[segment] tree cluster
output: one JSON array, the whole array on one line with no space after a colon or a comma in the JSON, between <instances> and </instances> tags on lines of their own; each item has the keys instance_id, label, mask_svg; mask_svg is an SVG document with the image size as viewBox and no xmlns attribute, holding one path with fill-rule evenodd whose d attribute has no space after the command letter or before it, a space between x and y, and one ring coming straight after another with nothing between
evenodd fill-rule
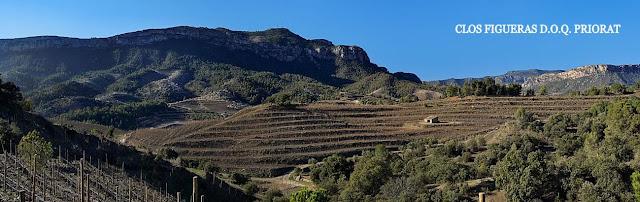
<instances>
[{"instance_id":1,"label":"tree cluster","mask_svg":"<svg viewBox=\"0 0 640 202\"><path fill-rule=\"evenodd\" d=\"M554 114L544 121L539 121L534 114L519 108L514 116L516 120L502 132L506 135L498 143L488 144L479 138L471 138L465 141L452 140L443 142L432 139L426 139L409 143L397 153L391 153L382 146L378 146L375 150L365 152L352 160L336 155L328 157L311 167L311 178L328 196L331 201L471 201L481 191L505 191L508 201L632 201L640 199L640 97L595 104L586 112L579 114ZM471 180L488 179L493 179L487 183L472 186Z\"/></svg>"},{"instance_id":2,"label":"tree cluster","mask_svg":"<svg viewBox=\"0 0 640 202\"><path fill-rule=\"evenodd\" d=\"M521 96L522 87L517 84L509 84L505 85L497 84L494 79L490 77L487 77L481 80L466 80L462 87L455 86L451 85L446 87L444 95L448 97L457 96Z\"/></svg>"},{"instance_id":3,"label":"tree cluster","mask_svg":"<svg viewBox=\"0 0 640 202\"><path fill-rule=\"evenodd\" d=\"M618 83L614 83L609 86L604 86L600 88L593 86L583 92L578 92L578 94L590 96L601 95L617 95L628 94L634 91L636 89L632 86L626 86L622 84Z\"/></svg>"},{"instance_id":4,"label":"tree cluster","mask_svg":"<svg viewBox=\"0 0 640 202\"><path fill-rule=\"evenodd\" d=\"M30 110L30 103L25 101L22 94L19 89L14 83L10 82L5 82L0 79L0 110Z\"/></svg>"},{"instance_id":5,"label":"tree cluster","mask_svg":"<svg viewBox=\"0 0 640 202\"><path fill-rule=\"evenodd\" d=\"M438 142L430 142L433 140L425 140L411 143L404 148L400 154L393 154L380 144L373 151L366 151L354 161L335 155L326 158L321 162L311 167L311 178L322 190L326 191L331 201L457 201L469 199L465 194L468 187L457 184L473 178L476 175L473 166L465 164L461 159L462 153L477 149L479 141L473 141L466 144L454 141L448 142L449 148L440 147ZM433 184L449 184L442 189L436 189ZM432 145L435 147L426 149L427 145ZM468 149L465 145L469 145Z\"/></svg>"},{"instance_id":6,"label":"tree cluster","mask_svg":"<svg viewBox=\"0 0 640 202\"><path fill-rule=\"evenodd\" d=\"M148 117L160 113L167 113L173 111L166 103L155 101L142 101L140 102L120 104L103 107L93 107L80 109L65 113L61 117L72 120L83 121L105 125L128 130L135 129L139 127L137 119L143 117Z\"/></svg>"}]
</instances>

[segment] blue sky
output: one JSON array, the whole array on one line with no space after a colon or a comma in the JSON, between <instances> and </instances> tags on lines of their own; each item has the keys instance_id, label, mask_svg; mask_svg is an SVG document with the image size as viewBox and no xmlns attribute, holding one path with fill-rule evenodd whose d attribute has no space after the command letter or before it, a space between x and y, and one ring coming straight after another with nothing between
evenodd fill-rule
<instances>
[{"instance_id":1,"label":"blue sky","mask_svg":"<svg viewBox=\"0 0 640 202\"><path fill-rule=\"evenodd\" d=\"M502 0L452 1L362 1L317 0L285 1L281 0L265 1L186 1L145 0L133 1L121 0L99 1L0 1L0 38L13 38L42 35L54 35L86 38L111 36L116 34L150 28L159 28L183 25L209 27L224 27L235 30L262 30L273 27L285 27L306 38L322 38L330 40L336 44L357 45L365 49L373 62L390 70L416 73L424 80L443 79L457 77L496 75L510 70L536 68L545 69L562 69L589 64L623 64L640 63L640 18L637 13L640 8L639 3L632 1L506 1ZM622 33L615 35L465 35L455 34L454 26L461 23L465 24L506 23L544 23L548 24L601 23L622 23Z\"/></svg>"}]
</instances>

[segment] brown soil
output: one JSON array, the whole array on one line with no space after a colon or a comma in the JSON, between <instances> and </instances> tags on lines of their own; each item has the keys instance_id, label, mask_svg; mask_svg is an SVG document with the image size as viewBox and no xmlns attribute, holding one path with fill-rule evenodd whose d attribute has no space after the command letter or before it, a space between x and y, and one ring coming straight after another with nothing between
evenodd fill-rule
<instances>
[{"instance_id":1,"label":"brown soil","mask_svg":"<svg viewBox=\"0 0 640 202\"><path fill-rule=\"evenodd\" d=\"M412 140L428 137L447 138L466 138L470 136L483 135L500 127L511 119L516 109L521 107L536 114L541 119L556 113L580 113L595 103L615 98L614 96L570 97L544 96L546 97L481 97L451 98L396 105L366 105L336 101L315 103L290 109L275 108L263 105L244 109L224 120L195 122L176 127L135 131L127 135L126 143L153 150L162 147L172 147L185 159L211 159L223 168L271 176L279 175L296 165L306 163L309 158L320 159L332 154L358 154L363 150L372 148L379 144L394 148L401 146ZM426 116L438 116L440 121L452 124L419 124Z\"/></svg>"}]
</instances>

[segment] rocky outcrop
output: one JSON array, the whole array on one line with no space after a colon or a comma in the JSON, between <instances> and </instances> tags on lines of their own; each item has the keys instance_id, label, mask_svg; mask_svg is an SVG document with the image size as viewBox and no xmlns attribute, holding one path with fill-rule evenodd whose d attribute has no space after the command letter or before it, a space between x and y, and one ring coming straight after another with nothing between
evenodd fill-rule
<instances>
[{"instance_id":1,"label":"rocky outcrop","mask_svg":"<svg viewBox=\"0 0 640 202\"><path fill-rule=\"evenodd\" d=\"M531 69L527 70L522 70L510 71L504 74L496 76L490 76L499 84L522 84L531 78L534 78L543 74L552 73L556 73L563 72L563 70L548 70ZM426 84L437 85L455 85L462 86L466 80L479 80L484 78L461 78L459 79L453 78L449 79L430 81L425 81Z\"/></svg>"},{"instance_id":2,"label":"rocky outcrop","mask_svg":"<svg viewBox=\"0 0 640 202\"><path fill-rule=\"evenodd\" d=\"M504 84L521 84L525 82L531 78L534 78L541 75L551 73L559 73L564 71L562 70L544 70L534 69L530 69L528 70L527 70L510 71L502 75L496 76L493 78L495 79L497 83Z\"/></svg>"},{"instance_id":3,"label":"rocky outcrop","mask_svg":"<svg viewBox=\"0 0 640 202\"><path fill-rule=\"evenodd\" d=\"M284 28L278 28L255 32L234 31L222 28L211 29L182 26L164 29L152 29L122 34L106 38L83 39L49 36L23 38L17 39L0 39L0 52L15 52L51 49L86 48L97 49L111 49L133 47L156 46L177 43L175 49L184 50L180 45L189 46L194 50L201 50L212 51L208 53L195 52L190 54L205 56L206 59L215 60L240 66L255 65L254 63L269 64L273 63L279 66L287 66L282 64L291 64L301 68L308 68L312 70L299 70L303 72L312 72L318 69L325 74L341 76L335 73L341 68L357 68L357 74L343 74L345 79L355 80L376 72L386 72L386 69L371 63L367 54L362 48L356 46L334 45L326 40L308 40L301 37ZM265 61L250 62L254 56L260 57ZM280 64L276 64L270 60L276 60ZM247 51L255 55L246 55ZM190 44L189 42L197 43L197 45Z\"/></svg>"},{"instance_id":4,"label":"rocky outcrop","mask_svg":"<svg viewBox=\"0 0 640 202\"><path fill-rule=\"evenodd\" d=\"M170 72L167 78L156 80L147 84L138 90L137 92L139 96L146 99L166 101L167 102L173 102L183 100L189 98L194 95L183 87L183 86L191 80L192 76L181 70Z\"/></svg>"},{"instance_id":5,"label":"rocky outcrop","mask_svg":"<svg viewBox=\"0 0 640 202\"><path fill-rule=\"evenodd\" d=\"M353 61L363 63L370 63L369 58L365 51L361 48L356 46L350 46L338 45L340 46L336 46L332 47L332 53L336 56L336 60L343 61Z\"/></svg>"},{"instance_id":6,"label":"rocky outcrop","mask_svg":"<svg viewBox=\"0 0 640 202\"><path fill-rule=\"evenodd\" d=\"M525 87L532 85L536 83L541 83L554 81L562 79L575 79L602 74L606 73L611 65L589 65L587 66L579 67L568 71L556 73L549 73L540 75L536 77L530 79L526 82L524 84Z\"/></svg>"},{"instance_id":7,"label":"rocky outcrop","mask_svg":"<svg viewBox=\"0 0 640 202\"><path fill-rule=\"evenodd\" d=\"M640 65L636 64L630 65L616 65L600 64L598 65L590 65L579 67L562 72L554 73L546 73L529 79L522 84L524 89L536 89L544 86L552 93L565 93L571 91L583 91L591 87L597 87L609 85L615 83L619 83L627 85L631 85L640 80Z\"/></svg>"},{"instance_id":8,"label":"rocky outcrop","mask_svg":"<svg viewBox=\"0 0 640 202\"><path fill-rule=\"evenodd\" d=\"M524 89L532 89L536 90L543 86L552 94L561 94L573 91L584 91L591 87L600 87L610 85L614 83L619 83L627 85L635 84L640 78L640 64L621 65L599 64L597 65L589 65L578 67L564 71L562 70L541 70L535 69L515 71L511 71L499 76L493 76L497 83L504 84L521 84ZM481 78L467 78L463 79L452 79L432 81L427 81L424 83L435 85L462 85L466 80L483 79Z\"/></svg>"},{"instance_id":9,"label":"rocky outcrop","mask_svg":"<svg viewBox=\"0 0 640 202\"><path fill-rule=\"evenodd\" d=\"M226 101L235 101L258 105L268 97L282 91L321 92L331 94L334 90L357 82L372 75L385 75L389 81L412 82L417 85L419 78L413 74L403 73L390 74L386 68L373 64L365 50L357 46L337 45L325 39L306 39L284 28L278 28L252 32L182 26L163 29L149 29L103 38L84 39L52 36L45 36L14 39L0 39L0 75L5 79L14 82L21 87L29 98L37 98L36 105L55 99L49 107L67 105L75 107L84 105L69 105L66 97L75 96L74 103L93 99L100 103L115 104L149 100L174 102L197 97L201 98L214 92L221 92L220 97ZM47 86L56 86L55 91L47 90ZM84 91L91 92L87 94L78 93ZM75 92L69 96L66 92ZM319 96L320 92L312 95Z\"/></svg>"}]
</instances>

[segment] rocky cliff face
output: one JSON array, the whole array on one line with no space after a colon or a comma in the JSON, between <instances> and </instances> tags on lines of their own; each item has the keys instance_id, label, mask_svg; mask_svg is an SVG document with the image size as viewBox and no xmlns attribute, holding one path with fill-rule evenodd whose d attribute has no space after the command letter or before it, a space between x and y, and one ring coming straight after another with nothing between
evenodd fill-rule
<instances>
[{"instance_id":1,"label":"rocky cliff face","mask_svg":"<svg viewBox=\"0 0 640 202\"><path fill-rule=\"evenodd\" d=\"M283 28L254 32L233 31L221 28L214 29L187 27L176 27L165 29L153 29L123 34L106 38L82 39L50 36L0 40L0 53L11 55L21 53L61 50L82 50L87 49L112 51L110 50L131 48L172 49L201 57L205 59L233 64L259 70L278 71L280 67L283 72L291 72L291 68L298 68L292 73L302 73L308 76L320 78L319 72L325 80L332 75L340 79L356 80L376 72L386 72L386 69L371 63L365 51L361 48L356 46L334 45L326 40L307 40ZM356 75L339 71L345 68L350 70L355 68Z\"/></svg>"},{"instance_id":2,"label":"rocky cliff face","mask_svg":"<svg viewBox=\"0 0 640 202\"><path fill-rule=\"evenodd\" d=\"M544 70L534 69L530 69L528 70L510 71L502 75L500 75L493 78L499 83L504 84L521 84L532 78L534 78L541 75L551 73L557 73L564 72L561 70Z\"/></svg>"},{"instance_id":3,"label":"rocky cliff face","mask_svg":"<svg viewBox=\"0 0 640 202\"><path fill-rule=\"evenodd\" d=\"M536 89L542 86L547 87L552 93L565 93L569 91L583 91L593 86L599 87L612 84L613 83L619 83L627 85L633 84L640 79L640 65L636 64L632 65L614 65L601 64L597 65L589 65L575 68L564 72L550 73L543 74L529 79L522 84L524 89Z\"/></svg>"},{"instance_id":4,"label":"rocky cliff face","mask_svg":"<svg viewBox=\"0 0 640 202\"><path fill-rule=\"evenodd\" d=\"M493 76L497 83L506 84L514 83L521 84L524 89L532 89L536 90L545 85L548 92L554 94L561 94L573 91L584 91L591 87L600 87L610 85L614 83L619 83L629 85L636 83L640 78L640 64L620 65L598 64L600 65L590 65L578 67L564 71L562 70L541 70L535 69L514 71L510 71L502 75L497 76ZM482 79L480 78L466 78L462 79L450 79L424 82L428 84L445 85L463 85L466 80Z\"/></svg>"},{"instance_id":5,"label":"rocky cliff face","mask_svg":"<svg viewBox=\"0 0 640 202\"><path fill-rule=\"evenodd\" d=\"M561 70L548 70L531 69L527 70L522 70L510 71L504 74L496 76L489 76L495 79L496 83L503 84L522 84L529 79L536 77L543 74L549 73L553 73L564 72ZM435 85L455 85L462 86L466 80L479 80L484 78L461 78L459 79L453 78L449 79L432 81L427 81L424 83Z\"/></svg>"},{"instance_id":6,"label":"rocky cliff face","mask_svg":"<svg viewBox=\"0 0 640 202\"><path fill-rule=\"evenodd\" d=\"M220 28L173 27L165 29L152 29L122 34L110 37L85 39L51 36L46 36L12 39L0 39L0 73L3 78L19 85L36 106L37 111L48 112L52 109L69 109L63 111L55 110L48 114L53 115L80 108L111 103L122 103L151 100L171 102L225 92L225 99L251 104L259 104L268 97L281 92L294 92L306 100L321 97L330 97L332 92L372 75L384 74L392 77L413 82L420 81L414 74L406 73L390 74L387 69L372 63L364 49L356 46L338 45L323 39L306 39L286 29L279 28L253 32L236 31Z\"/></svg>"}]
</instances>

